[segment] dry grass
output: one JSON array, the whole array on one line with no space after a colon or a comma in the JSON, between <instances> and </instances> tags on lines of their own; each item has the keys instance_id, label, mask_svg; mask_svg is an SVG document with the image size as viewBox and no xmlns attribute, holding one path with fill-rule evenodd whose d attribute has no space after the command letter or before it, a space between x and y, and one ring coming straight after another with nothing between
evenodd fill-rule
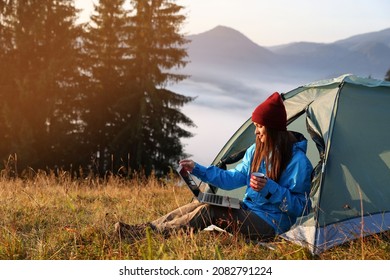
<instances>
[{"instance_id":1,"label":"dry grass","mask_svg":"<svg viewBox=\"0 0 390 280\"><path fill-rule=\"evenodd\" d=\"M187 189L179 186L176 179L172 177L164 181L152 177L147 179L141 177L131 180L122 180L114 177L104 181L95 179L73 180L65 173L59 177L38 173L31 179L12 179L0 178L0 259L5 260L23 259L28 260L64 260L75 259L79 260L152 259L264 259L273 260L284 259L390 259L390 233L368 237L363 240L356 240L327 251L323 255L314 257L305 249L281 239L271 243L272 249L259 245L248 243L241 237L207 232L193 233L179 232L168 238L149 231L145 239L132 244L121 242L113 232L115 222L140 223L150 221L190 201L192 197ZM362 242L364 242L364 251L362 251Z\"/></svg>"}]
</instances>

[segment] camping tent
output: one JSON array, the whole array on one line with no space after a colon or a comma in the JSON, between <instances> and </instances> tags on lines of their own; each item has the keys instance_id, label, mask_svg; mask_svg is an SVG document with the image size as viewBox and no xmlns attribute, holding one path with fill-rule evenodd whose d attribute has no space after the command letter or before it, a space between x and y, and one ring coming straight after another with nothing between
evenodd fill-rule
<instances>
[{"instance_id":1,"label":"camping tent","mask_svg":"<svg viewBox=\"0 0 390 280\"><path fill-rule=\"evenodd\" d=\"M294 226L281 237L308 247L313 254L318 254L332 247L353 239L384 231L390 230L390 83L351 75L345 75L337 78L321 81L299 87L289 92L282 94L287 111L288 129L302 132L309 141L308 156L315 167L313 173L312 190L310 196L313 206L311 214L299 218ZM242 157L243 151L255 141L254 128L249 118L226 144L212 163L226 169L234 167ZM235 194L242 197L242 189ZM225 192L212 186L220 193Z\"/></svg>"}]
</instances>

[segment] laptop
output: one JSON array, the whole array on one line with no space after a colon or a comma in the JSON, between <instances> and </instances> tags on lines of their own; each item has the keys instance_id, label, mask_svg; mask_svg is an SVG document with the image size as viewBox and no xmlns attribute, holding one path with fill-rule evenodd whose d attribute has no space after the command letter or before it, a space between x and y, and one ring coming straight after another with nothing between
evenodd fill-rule
<instances>
[{"instance_id":1,"label":"laptop","mask_svg":"<svg viewBox=\"0 0 390 280\"><path fill-rule=\"evenodd\" d=\"M200 202L225 207L239 209L240 207L240 200L237 198L214 194L215 193L205 193L201 191L189 172L187 171L180 165L177 169L177 171L180 176L189 188L194 195Z\"/></svg>"}]
</instances>

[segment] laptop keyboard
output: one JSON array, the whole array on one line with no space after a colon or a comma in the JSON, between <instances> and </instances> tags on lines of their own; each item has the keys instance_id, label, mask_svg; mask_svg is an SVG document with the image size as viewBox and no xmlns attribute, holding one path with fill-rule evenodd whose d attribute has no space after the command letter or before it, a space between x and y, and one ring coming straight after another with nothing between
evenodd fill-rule
<instances>
[{"instance_id":1,"label":"laptop keyboard","mask_svg":"<svg viewBox=\"0 0 390 280\"><path fill-rule=\"evenodd\" d=\"M203 200L205 202L220 204L222 204L223 198L222 196L215 195L204 193Z\"/></svg>"}]
</instances>

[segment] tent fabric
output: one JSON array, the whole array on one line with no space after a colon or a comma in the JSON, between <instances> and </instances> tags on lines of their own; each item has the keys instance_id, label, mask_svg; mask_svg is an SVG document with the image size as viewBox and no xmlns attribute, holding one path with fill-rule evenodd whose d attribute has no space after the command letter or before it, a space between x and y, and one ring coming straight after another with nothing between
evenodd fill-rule
<instances>
[{"instance_id":1,"label":"tent fabric","mask_svg":"<svg viewBox=\"0 0 390 280\"><path fill-rule=\"evenodd\" d=\"M308 247L314 254L318 254L332 247L353 239L380 232L390 230L390 131L389 127L390 115L390 83L348 75L328 81L318 82L306 86L307 92L303 91L296 95L290 93L291 99L298 95L314 96L311 91L317 92L313 101L306 109L309 126L322 140L322 145L317 145L319 152L325 151L320 173L314 176L311 197L314 208L311 215L300 219L289 232L285 233L282 237Z\"/></svg>"},{"instance_id":2,"label":"tent fabric","mask_svg":"<svg viewBox=\"0 0 390 280\"><path fill-rule=\"evenodd\" d=\"M350 240L376 233L390 230L390 109L390 82L359 77L348 74L332 79L319 81L302 86L283 94L284 103L286 108L289 128L294 127L301 133L305 132L313 142L315 158L311 158L314 167L311 196L313 209L309 215L300 217L292 228L281 236L286 239L306 247L314 254L319 254L323 251ZM254 141L253 127L249 119L233 136L218 155L213 164L220 162L237 152L250 146Z\"/></svg>"}]
</instances>

